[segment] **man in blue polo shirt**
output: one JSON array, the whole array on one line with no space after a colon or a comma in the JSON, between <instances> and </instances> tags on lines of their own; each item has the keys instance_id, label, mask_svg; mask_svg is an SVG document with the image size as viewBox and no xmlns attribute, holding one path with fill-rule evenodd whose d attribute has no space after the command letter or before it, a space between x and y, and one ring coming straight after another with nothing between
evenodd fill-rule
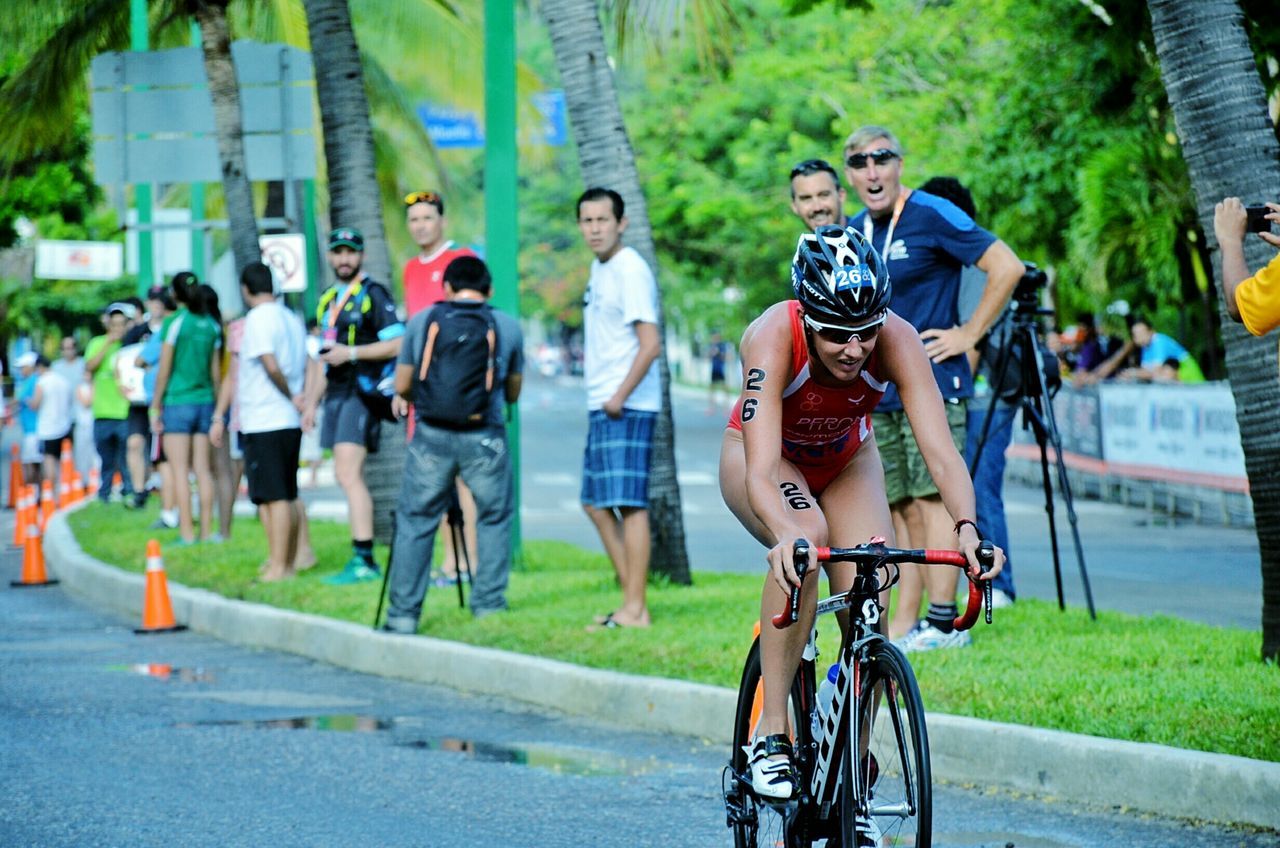
<instances>
[{"instance_id":1,"label":"man in blue polo shirt","mask_svg":"<svg viewBox=\"0 0 1280 848\"><path fill-rule=\"evenodd\" d=\"M1025 267L1011 249L948 201L902 185L903 148L891 131L879 126L863 126L850 135L844 144L845 176L866 207L847 222L862 231L885 259L893 288L892 310L919 330L945 402L956 448L963 453L965 444L966 401L973 395L972 376L964 353L975 348L1007 304ZM886 487L900 547L953 548L955 522L976 517L948 515L913 437L896 388L891 385L873 416L873 427L886 474ZM958 573L953 569L906 566L903 571L895 614L889 625L890 634L905 651L969 645L969 634L952 628ZM987 285L969 321L960 324L958 313L961 267L974 265L987 274ZM916 621L923 589L927 589L930 602L926 619Z\"/></svg>"}]
</instances>

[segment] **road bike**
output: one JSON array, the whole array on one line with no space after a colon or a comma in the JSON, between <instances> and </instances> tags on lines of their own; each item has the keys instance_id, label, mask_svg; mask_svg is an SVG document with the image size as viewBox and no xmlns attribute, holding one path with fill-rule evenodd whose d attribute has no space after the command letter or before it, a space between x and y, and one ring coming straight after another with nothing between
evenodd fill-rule
<instances>
[{"instance_id":1,"label":"road bike","mask_svg":"<svg viewBox=\"0 0 1280 848\"><path fill-rule=\"evenodd\" d=\"M787 732L793 744L793 763L799 777L799 793L785 802L757 796L751 785L748 754L764 702L758 627L742 673L734 725L732 757L721 778L724 801L736 848L806 848L825 838L827 846L930 846L932 829L931 770L923 704L908 658L878 630L884 609L878 596L898 581L900 562L968 567L963 554L953 551L887 548L881 538L853 548L815 547L816 561L855 563L856 571L851 589L821 600L789 695ZM816 695L817 621L822 615L848 609L850 618L842 640L830 704L819 704ZM953 623L960 630L973 626L981 610L991 623L991 582L970 579L966 609ZM800 590L793 586L787 609L772 619L773 627L784 628L799 620ZM809 558L809 543L799 540L794 549L797 572L803 581ZM995 550L988 541L978 548L983 572L990 568Z\"/></svg>"}]
</instances>

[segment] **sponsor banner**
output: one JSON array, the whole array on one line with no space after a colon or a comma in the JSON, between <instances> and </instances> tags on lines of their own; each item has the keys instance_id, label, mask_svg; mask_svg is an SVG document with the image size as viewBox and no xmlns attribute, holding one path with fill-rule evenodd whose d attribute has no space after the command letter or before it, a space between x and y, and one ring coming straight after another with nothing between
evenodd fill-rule
<instances>
[{"instance_id":1,"label":"sponsor banner","mask_svg":"<svg viewBox=\"0 0 1280 848\"><path fill-rule=\"evenodd\" d=\"M1234 399L1227 382L1190 385L1144 385L1104 384L1100 388L1103 454L1108 463L1140 465L1193 473L1245 478L1246 472L1236 418Z\"/></svg>"},{"instance_id":2,"label":"sponsor banner","mask_svg":"<svg viewBox=\"0 0 1280 848\"><path fill-rule=\"evenodd\" d=\"M35 277L44 279L65 280L115 280L121 278L123 271L123 245L115 242L41 240L36 242Z\"/></svg>"}]
</instances>

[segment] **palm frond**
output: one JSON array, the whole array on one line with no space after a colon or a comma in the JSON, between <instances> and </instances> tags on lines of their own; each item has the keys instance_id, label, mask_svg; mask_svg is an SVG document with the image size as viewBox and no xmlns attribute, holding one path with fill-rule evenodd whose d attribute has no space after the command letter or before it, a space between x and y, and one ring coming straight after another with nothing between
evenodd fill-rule
<instances>
[{"instance_id":1,"label":"palm frond","mask_svg":"<svg viewBox=\"0 0 1280 848\"><path fill-rule=\"evenodd\" d=\"M67 15L34 51L27 62L13 73L0 88L0 113L6 117L0 124L0 166L8 167L42 149L56 146L66 138L66 127L75 120L77 108L84 102L87 89L84 83L85 73L92 59L101 52L127 48L129 41L129 6L119 0L88 0L73 8L66 8Z\"/></svg>"},{"instance_id":2,"label":"palm frond","mask_svg":"<svg viewBox=\"0 0 1280 848\"><path fill-rule=\"evenodd\" d=\"M612 5L616 40L620 51L626 54L633 41L642 44L650 51L660 54L670 46L686 38L691 39L700 62L704 67L725 63L732 58L738 19L732 3L727 0L613 0Z\"/></svg>"}]
</instances>

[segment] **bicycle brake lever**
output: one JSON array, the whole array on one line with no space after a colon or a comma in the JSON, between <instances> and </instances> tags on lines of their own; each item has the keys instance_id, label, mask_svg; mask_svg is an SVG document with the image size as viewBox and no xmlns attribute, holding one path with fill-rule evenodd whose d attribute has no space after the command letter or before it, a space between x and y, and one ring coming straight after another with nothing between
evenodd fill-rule
<instances>
[{"instance_id":1,"label":"bicycle brake lever","mask_svg":"<svg viewBox=\"0 0 1280 848\"><path fill-rule=\"evenodd\" d=\"M797 586L792 586L790 590L787 610L780 614L773 617L772 622L775 628L782 629L798 621L801 589ZM806 539L797 539L794 544L793 551L793 563L798 577L802 583L808 567L810 546Z\"/></svg>"},{"instance_id":2,"label":"bicycle brake lever","mask_svg":"<svg viewBox=\"0 0 1280 848\"><path fill-rule=\"evenodd\" d=\"M977 553L981 572L985 574L994 564L995 547L990 541L984 540L980 543ZM992 624L992 585L991 580L982 581L984 603L985 623Z\"/></svg>"}]
</instances>

